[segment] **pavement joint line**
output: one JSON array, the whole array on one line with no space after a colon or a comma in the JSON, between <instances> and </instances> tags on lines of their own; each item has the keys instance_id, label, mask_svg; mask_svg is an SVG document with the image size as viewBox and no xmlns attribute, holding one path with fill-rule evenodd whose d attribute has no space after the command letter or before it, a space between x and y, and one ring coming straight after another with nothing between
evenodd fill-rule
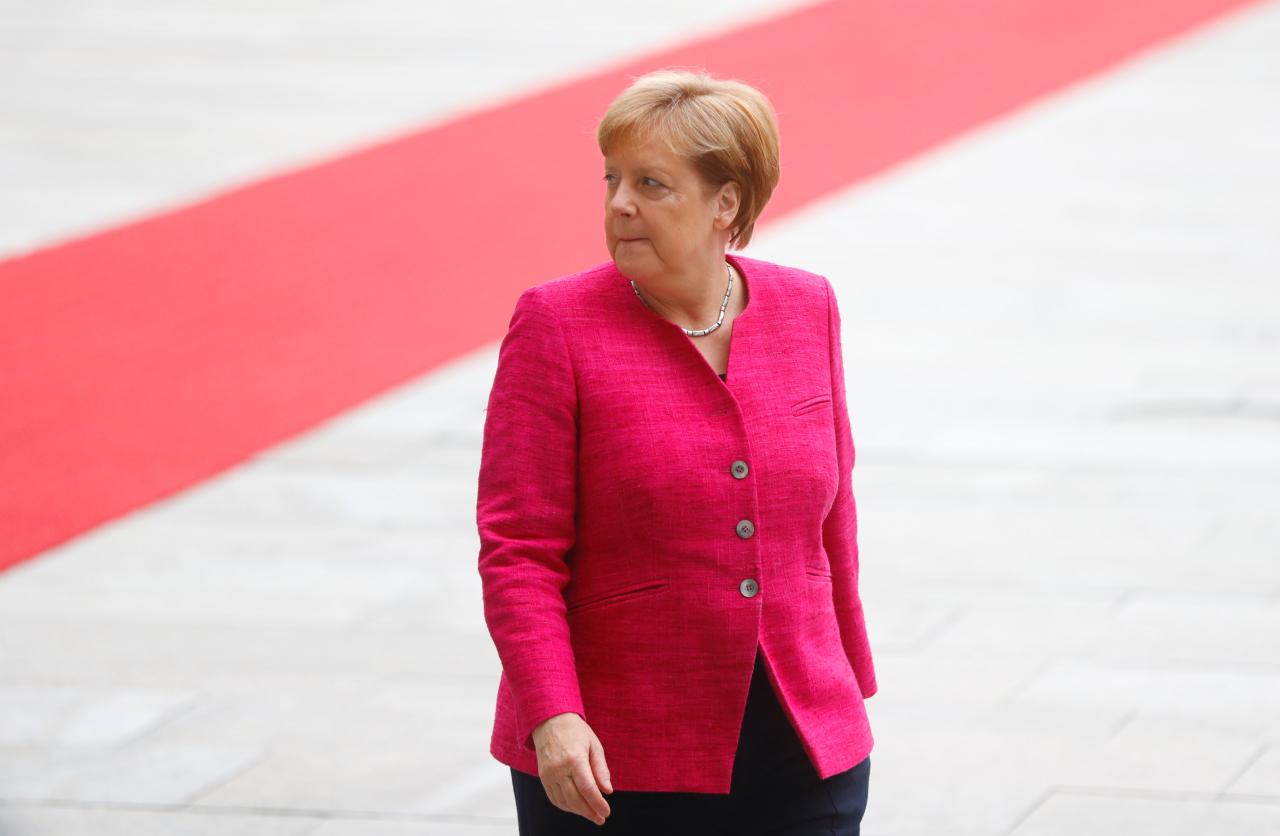
<instances>
[{"instance_id":1,"label":"pavement joint line","mask_svg":"<svg viewBox=\"0 0 1280 836\"><path fill-rule=\"evenodd\" d=\"M1239 768L1228 778L1219 792L1226 793L1232 785L1251 769L1253 765L1259 761L1267 751L1271 748L1271 744L1265 742L1260 744L1251 756L1245 760Z\"/></svg>"},{"instance_id":2,"label":"pavement joint line","mask_svg":"<svg viewBox=\"0 0 1280 836\"><path fill-rule=\"evenodd\" d=\"M1111 407L1106 414L1107 421L1116 422L1168 419L1188 417L1214 419L1249 418L1273 422L1280 421L1280 403L1268 399L1237 396L1219 398L1175 397L1134 399Z\"/></svg>"},{"instance_id":3,"label":"pavement joint line","mask_svg":"<svg viewBox=\"0 0 1280 836\"><path fill-rule=\"evenodd\" d=\"M999 832L998 836L1012 836L1031 815L1053 796L1053 788L1051 787L1040 792L1037 796L1027 807L1023 812L1016 816L1008 827Z\"/></svg>"},{"instance_id":4,"label":"pavement joint line","mask_svg":"<svg viewBox=\"0 0 1280 836\"><path fill-rule=\"evenodd\" d=\"M1111 602L1107 613L1107 617L1113 620L1118 618L1140 601L1140 596L1134 588L1130 587L1125 587L1115 601Z\"/></svg>"},{"instance_id":5,"label":"pavement joint line","mask_svg":"<svg viewBox=\"0 0 1280 836\"><path fill-rule=\"evenodd\" d=\"M1123 729L1129 725L1139 716L1140 712L1138 709L1131 709L1108 731L1108 738L1115 738Z\"/></svg>"},{"instance_id":6,"label":"pavement joint line","mask_svg":"<svg viewBox=\"0 0 1280 836\"><path fill-rule=\"evenodd\" d=\"M52 798L42 799L0 799L0 809L27 808L50 808L149 813L159 812L217 816L252 816L286 818L312 818L328 820L433 822L460 822L506 824L514 820L510 817L465 814L459 813L425 813L397 812L242 806L196 805L181 803L104 801L85 801Z\"/></svg>"},{"instance_id":7,"label":"pavement joint line","mask_svg":"<svg viewBox=\"0 0 1280 836\"><path fill-rule=\"evenodd\" d=\"M257 755L227 775L217 777L202 787L198 788L187 795L182 804L191 805L197 800L229 784L247 773L267 759L270 753L268 748L264 747L259 749Z\"/></svg>"},{"instance_id":8,"label":"pavement joint line","mask_svg":"<svg viewBox=\"0 0 1280 836\"><path fill-rule=\"evenodd\" d=\"M1091 655L1087 647L1083 653L1065 651L1055 659L1053 664L1074 663L1100 669L1115 670L1137 674L1165 674L1207 676L1243 676L1274 677L1280 675L1280 662L1267 665L1260 663L1230 662L1214 667L1207 659L1195 659L1180 663L1172 660L1164 663L1156 663L1124 658L1099 658ZM996 656L989 654L983 654L988 658L1021 658L1014 654Z\"/></svg>"},{"instance_id":9,"label":"pavement joint line","mask_svg":"<svg viewBox=\"0 0 1280 836\"><path fill-rule=\"evenodd\" d=\"M1158 461L1144 461L1131 458L1107 457L1095 454L1087 461L1076 455L1070 459L1049 457L1029 462L1027 454L1005 459L974 455L931 453L904 453L885 446L876 452L874 460L863 466L879 470L939 468L972 470L1045 472L1077 476L1135 478L1157 478L1175 473L1182 477L1212 475L1235 478L1249 478L1260 477L1263 481L1278 482L1275 465L1268 462L1257 465L1215 464L1180 462L1174 464Z\"/></svg>"},{"instance_id":10,"label":"pavement joint line","mask_svg":"<svg viewBox=\"0 0 1280 836\"><path fill-rule=\"evenodd\" d=\"M1061 661L1057 654L1051 654L1023 680L1011 687L1003 696L1004 701L1021 699L1021 694L1034 685L1039 678L1054 668Z\"/></svg>"},{"instance_id":11,"label":"pavement joint line","mask_svg":"<svg viewBox=\"0 0 1280 836\"><path fill-rule=\"evenodd\" d=\"M1280 806L1280 796L1260 793L1237 793L1220 791L1216 792L1189 790L1163 790L1147 788L1123 787L1108 787L1096 785L1076 785L1054 784L1049 787L1050 794L1105 797L1112 798L1130 798L1176 802L1197 801L1254 804L1265 806Z\"/></svg>"},{"instance_id":12,"label":"pavement joint line","mask_svg":"<svg viewBox=\"0 0 1280 836\"><path fill-rule=\"evenodd\" d=\"M163 728L173 724L182 717L193 714L200 709L200 694L194 691L186 693L186 699L155 718L151 722L137 730L134 734L118 742L121 747L141 743L149 736Z\"/></svg>"}]
</instances>

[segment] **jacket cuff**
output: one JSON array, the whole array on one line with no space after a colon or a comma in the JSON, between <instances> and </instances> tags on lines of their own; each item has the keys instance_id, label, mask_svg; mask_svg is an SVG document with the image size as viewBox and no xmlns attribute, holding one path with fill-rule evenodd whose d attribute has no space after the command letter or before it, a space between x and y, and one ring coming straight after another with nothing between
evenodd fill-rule
<instances>
[{"instance_id":1,"label":"jacket cuff","mask_svg":"<svg viewBox=\"0 0 1280 836\"><path fill-rule=\"evenodd\" d=\"M585 711L580 699L576 700L571 699L558 705L548 705L540 709L528 712L528 719L522 719L519 724L520 732L519 744L521 748L530 751L536 751L532 736L534 731L540 724L553 717L566 713L576 713L585 720Z\"/></svg>"}]
</instances>

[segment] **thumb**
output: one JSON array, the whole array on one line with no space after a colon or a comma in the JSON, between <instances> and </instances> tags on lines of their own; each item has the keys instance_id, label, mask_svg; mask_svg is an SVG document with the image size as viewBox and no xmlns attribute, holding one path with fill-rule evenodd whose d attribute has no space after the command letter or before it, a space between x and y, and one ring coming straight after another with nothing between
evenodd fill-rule
<instances>
[{"instance_id":1,"label":"thumb","mask_svg":"<svg viewBox=\"0 0 1280 836\"><path fill-rule=\"evenodd\" d=\"M613 789L608 768L605 759L602 746L597 739L591 743L589 759L598 784L604 793L612 793Z\"/></svg>"}]
</instances>

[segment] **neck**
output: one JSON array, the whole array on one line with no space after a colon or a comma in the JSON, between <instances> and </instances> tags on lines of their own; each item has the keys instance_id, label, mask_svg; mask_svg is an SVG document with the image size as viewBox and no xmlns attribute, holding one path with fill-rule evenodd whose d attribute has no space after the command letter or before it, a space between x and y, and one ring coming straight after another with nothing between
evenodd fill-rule
<instances>
[{"instance_id":1,"label":"neck","mask_svg":"<svg viewBox=\"0 0 1280 836\"><path fill-rule=\"evenodd\" d=\"M644 284L639 280L635 281L640 295L652 308L666 318L689 329L697 329L707 327L718 319L729 281L730 271L733 275L733 283L726 314L740 294L740 275L722 256L709 268L701 268L695 277L685 276L657 280Z\"/></svg>"}]
</instances>

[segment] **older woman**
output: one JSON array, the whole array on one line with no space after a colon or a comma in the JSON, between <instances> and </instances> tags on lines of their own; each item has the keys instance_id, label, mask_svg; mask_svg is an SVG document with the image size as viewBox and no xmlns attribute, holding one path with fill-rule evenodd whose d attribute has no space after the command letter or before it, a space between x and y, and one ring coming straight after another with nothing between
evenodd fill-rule
<instances>
[{"instance_id":1,"label":"older woman","mask_svg":"<svg viewBox=\"0 0 1280 836\"><path fill-rule=\"evenodd\" d=\"M858 589L857 517L850 479L855 456L846 404L838 306L826 277L738 254L779 179L775 113L762 93L743 83L669 69L640 77L612 103L597 128L603 158L604 230L610 261L528 288L519 297L501 346L484 429L477 508L485 618L502 664L490 752L510 768L521 834L623 833L856 834L865 811L872 740L864 701L877 687Z\"/></svg>"}]
</instances>

